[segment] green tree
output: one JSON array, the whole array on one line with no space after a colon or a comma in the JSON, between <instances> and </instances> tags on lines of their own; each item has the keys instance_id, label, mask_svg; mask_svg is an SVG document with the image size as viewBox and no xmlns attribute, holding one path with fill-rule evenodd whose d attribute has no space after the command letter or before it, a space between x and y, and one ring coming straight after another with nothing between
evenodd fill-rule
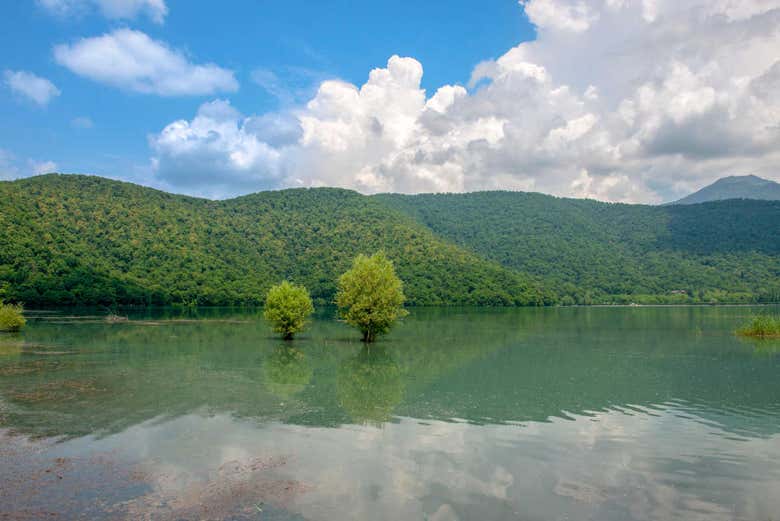
<instances>
[{"instance_id":1,"label":"green tree","mask_svg":"<svg viewBox=\"0 0 780 521\"><path fill-rule=\"evenodd\" d=\"M282 333L284 339L288 340L293 338L294 334L303 330L307 320L314 310L311 297L305 287L285 281L273 287L267 293L264 311L264 317L272 323L274 332Z\"/></svg>"},{"instance_id":2,"label":"green tree","mask_svg":"<svg viewBox=\"0 0 780 521\"><path fill-rule=\"evenodd\" d=\"M11 332L19 331L26 323L26 321L22 314L23 308L21 304L14 305L12 304L6 304L0 301L0 331Z\"/></svg>"},{"instance_id":3,"label":"green tree","mask_svg":"<svg viewBox=\"0 0 780 521\"><path fill-rule=\"evenodd\" d=\"M382 250L369 257L362 254L356 257L352 267L339 278L336 300L342 318L348 323L361 331L365 342L373 342L379 334L385 334L396 320L408 314L403 308L405 298L402 287L402 281L397 277L392 263Z\"/></svg>"}]
</instances>

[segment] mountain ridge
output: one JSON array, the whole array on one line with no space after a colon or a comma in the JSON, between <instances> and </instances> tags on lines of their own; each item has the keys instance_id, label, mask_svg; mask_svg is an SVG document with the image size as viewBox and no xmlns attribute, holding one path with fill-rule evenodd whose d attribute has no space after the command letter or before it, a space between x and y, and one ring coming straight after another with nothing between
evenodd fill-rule
<instances>
[{"instance_id":1,"label":"mountain ridge","mask_svg":"<svg viewBox=\"0 0 780 521\"><path fill-rule=\"evenodd\" d=\"M186 303L210 305L260 304L269 285L286 278L305 284L319 302L332 302L337 276L348 268L354 255L385 249L395 261L411 304L424 305L451 304L541 304L549 300L531 279L438 238L416 222L358 193L341 189L299 189L251 194L234 200L216 201L179 195L95 176L47 175L0 184L0 296L33 304L157 304Z\"/></svg>"},{"instance_id":2,"label":"mountain ridge","mask_svg":"<svg viewBox=\"0 0 780 521\"><path fill-rule=\"evenodd\" d=\"M157 304L186 303L212 305L259 304L269 285L285 278L305 284L320 303L332 302L336 279L356 254L385 249L395 262L412 305L520 305L616 303L765 302L780 301L780 202L737 200L691 205L651 206L560 198L537 193L497 191L464 194L380 195L367 196L342 188L299 188L255 193L226 200L213 200L174 194L99 176L47 175L0 183L0 297L35 304Z\"/></svg>"},{"instance_id":3,"label":"mountain ridge","mask_svg":"<svg viewBox=\"0 0 780 521\"><path fill-rule=\"evenodd\" d=\"M687 196L668 204L674 205L697 204L707 202L736 199L771 200L780 200L780 183L753 175L745 175L743 176L729 176L723 177Z\"/></svg>"}]
</instances>

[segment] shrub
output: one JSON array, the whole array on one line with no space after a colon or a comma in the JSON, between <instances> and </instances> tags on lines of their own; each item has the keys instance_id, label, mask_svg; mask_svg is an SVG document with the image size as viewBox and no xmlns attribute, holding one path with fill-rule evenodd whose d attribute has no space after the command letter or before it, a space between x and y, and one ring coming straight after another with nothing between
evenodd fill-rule
<instances>
[{"instance_id":1,"label":"shrub","mask_svg":"<svg viewBox=\"0 0 780 521\"><path fill-rule=\"evenodd\" d=\"M780 317L775 317L767 315L758 315L753 317L749 323L737 330L737 335L764 338L780 337Z\"/></svg>"},{"instance_id":2,"label":"shrub","mask_svg":"<svg viewBox=\"0 0 780 521\"><path fill-rule=\"evenodd\" d=\"M6 304L0 301L0 331L11 332L19 331L26 323L26 321L22 314L23 310L23 306L20 304Z\"/></svg>"},{"instance_id":3,"label":"shrub","mask_svg":"<svg viewBox=\"0 0 780 521\"><path fill-rule=\"evenodd\" d=\"M273 287L267 293L264 311L264 317L271 322L275 332L282 334L284 339L292 339L294 334L303 330L308 319L314 310L311 298L305 287L285 281Z\"/></svg>"}]
</instances>

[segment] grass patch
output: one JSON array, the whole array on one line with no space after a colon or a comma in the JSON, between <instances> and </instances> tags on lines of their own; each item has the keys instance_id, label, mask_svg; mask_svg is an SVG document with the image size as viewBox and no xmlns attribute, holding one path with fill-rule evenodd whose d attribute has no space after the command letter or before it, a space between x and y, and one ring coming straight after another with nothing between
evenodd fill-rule
<instances>
[{"instance_id":1,"label":"grass patch","mask_svg":"<svg viewBox=\"0 0 780 521\"><path fill-rule=\"evenodd\" d=\"M759 315L751 318L750 322L736 331L737 335L757 338L780 338L780 317L776 317L767 315Z\"/></svg>"}]
</instances>

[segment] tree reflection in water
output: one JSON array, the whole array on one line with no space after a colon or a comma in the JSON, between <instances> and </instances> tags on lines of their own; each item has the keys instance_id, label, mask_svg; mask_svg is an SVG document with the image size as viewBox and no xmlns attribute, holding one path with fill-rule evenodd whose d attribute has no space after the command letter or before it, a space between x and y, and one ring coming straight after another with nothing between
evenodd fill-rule
<instances>
[{"instance_id":1,"label":"tree reflection in water","mask_svg":"<svg viewBox=\"0 0 780 521\"><path fill-rule=\"evenodd\" d=\"M269 392L281 398L290 398L301 392L310 382L312 378L313 371L303 351L291 345L280 344L276 347L264 361L265 385Z\"/></svg>"},{"instance_id":2,"label":"tree reflection in water","mask_svg":"<svg viewBox=\"0 0 780 521\"><path fill-rule=\"evenodd\" d=\"M399 366L388 349L383 346L372 346L364 345L355 355L343 361L338 369L337 382L337 394L340 405L355 423L380 425L391 418L395 408L402 400L404 393L404 386Z\"/></svg>"}]
</instances>

